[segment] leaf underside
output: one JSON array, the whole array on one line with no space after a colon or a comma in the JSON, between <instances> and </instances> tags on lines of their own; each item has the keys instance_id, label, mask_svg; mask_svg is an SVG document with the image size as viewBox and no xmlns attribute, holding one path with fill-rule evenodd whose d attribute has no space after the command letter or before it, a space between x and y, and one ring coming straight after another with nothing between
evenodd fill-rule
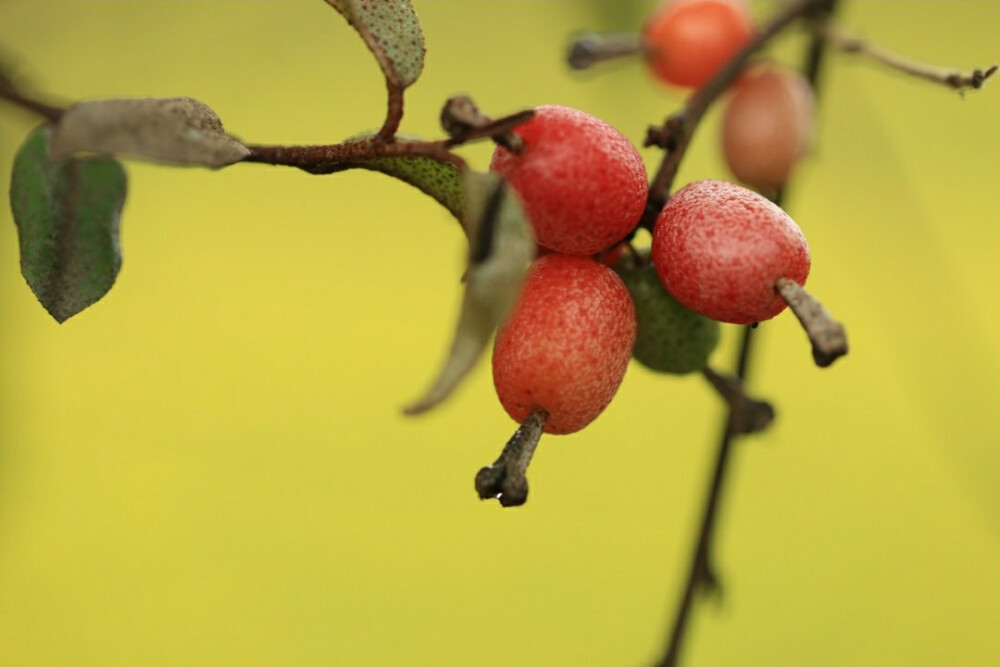
<instances>
[{"instance_id":1,"label":"leaf underside","mask_svg":"<svg viewBox=\"0 0 1000 667\"><path fill-rule=\"evenodd\" d=\"M11 206L18 232L22 274L38 300L59 323L64 321L102 298L114 283L120 268L119 223L127 187L126 174L121 164L112 159L94 158L53 160L49 158L49 146L53 130L49 124L34 130L15 156L11 182Z\"/></svg>"},{"instance_id":2,"label":"leaf underside","mask_svg":"<svg viewBox=\"0 0 1000 667\"><path fill-rule=\"evenodd\" d=\"M213 110L198 100L187 97L170 98L140 98L95 100L78 103L67 109L56 125L51 143L51 156L55 159L68 157L76 153L121 154L165 162L218 168L241 161L249 155L249 150L239 142L226 134L220 120Z\"/></svg>"},{"instance_id":3,"label":"leaf underside","mask_svg":"<svg viewBox=\"0 0 1000 667\"><path fill-rule=\"evenodd\" d=\"M430 157L404 155L388 157L359 157L323 167L316 173L333 173L353 168L359 168L382 173L414 186L437 201L462 222L465 205L465 196L460 172L452 163L438 161ZM346 142L364 141L376 136L377 131L368 131L348 138ZM420 141L418 137L400 134L396 137L398 141Z\"/></svg>"},{"instance_id":4,"label":"leaf underside","mask_svg":"<svg viewBox=\"0 0 1000 667\"><path fill-rule=\"evenodd\" d=\"M378 62L388 83L396 88L406 88L416 81L422 70L425 50L423 33L416 12L409 0L325 0L342 15L360 35Z\"/></svg>"},{"instance_id":5,"label":"leaf underside","mask_svg":"<svg viewBox=\"0 0 1000 667\"><path fill-rule=\"evenodd\" d=\"M480 358L497 327L505 321L518 298L527 268L535 253L535 239L519 202L503 181L494 175L468 171L463 180L467 208L463 217L470 244L469 261L461 310L449 354L432 385L422 397L404 409L405 413L413 415L427 411L447 398Z\"/></svg>"}]
</instances>

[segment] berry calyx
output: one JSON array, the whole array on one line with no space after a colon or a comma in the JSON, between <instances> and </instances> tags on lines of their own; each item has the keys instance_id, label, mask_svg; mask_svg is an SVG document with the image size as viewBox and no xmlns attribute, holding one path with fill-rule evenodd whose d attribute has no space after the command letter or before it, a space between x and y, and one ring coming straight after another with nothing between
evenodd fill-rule
<instances>
[{"instance_id":1,"label":"berry calyx","mask_svg":"<svg viewBox=\"0 0 1000 667\"><path fill-rule=\"evenodd\" d=\"M633 351L633 358L651 370L668 373L685 374L705 368L709 357L719 342L720 326L718 322L687 309L665 290L653 266L647 263L638 266L634 258L626 258L615 268L631 294L636 309L637 325L636 340Z\"/></svg>"},{"instance_id":2,"label":"berry calyx","mask_svg":"<svg viewBox=\"0 0 1000 667\"><path fill-rule=\"evenodd\" d=\"M610 403L624 376L631 355L636 333L635 310L627 289L613 270L590 258L554 254L538 258L530 269L519 300L508 320L497 333L492 360L494 384L501 403L510 416L520 424L534 411L542 409L546 414L544 432L564 435L580 430L596 418Z\"/></svg>"},{"instance_id":3,"label":"berry calyx","mask_svg":"<svg viewBox=\"0 0 1000 667\"><path fill-rule=\"evenodd\" d=\"M709 318L731 323L748 324L770 319L786 308L786 303L776 289L778 278L786 278L800 285L805 283L810 267L810 255L804 235L794 221L777 205L757 193L735 184L713 179L690 183L675 193L660 212L653 233L651 258L664 287L684 306Z\"/></svg>"},{"instance_id":4,"label":"berry calyx","mask_svg":"<svg viewBox=\"0 0 1000 667\"><path fill-rule=\"evenodd\" d=\"M646 205L648 185L645 167L637 150L629 140L607 123L581 111L563 106L541 106L536 108L534 117L513 130L524 140L524 150L518 155L498 145L492 157L490 169L505 178L518 194L539 244L560 253L579 255L591 255L607 249L627 236L636 225Z\"/></svg>"},{"instance_id":5,"label":"berry calyx","mask_svg":"<svg viewBox=\"0 0 1000 667\"><path fill-rule=\"evenodd\" d=\"M642 31L647 63L656 77L669 84L684 87L700 87L751 40L754 34L754 26L746 4L741 0L671 0L649 16Z\"/></svg>"},{"instance_id":6,"label":"berry calyx","mask_svg":"<svg viewBox=\"0 0 1000 667\"><path fill-rule=\"evenodd\" d=\"M812 89L807 80L798 72L770 67L762 67L744 74L737 83L733 94L726 105L722 123L722 142L723 154L730 169L739 180L760 190L775 191L784 186L793 168L807 152L812 134L814 101Z\"/></svg>"}]
</instances>

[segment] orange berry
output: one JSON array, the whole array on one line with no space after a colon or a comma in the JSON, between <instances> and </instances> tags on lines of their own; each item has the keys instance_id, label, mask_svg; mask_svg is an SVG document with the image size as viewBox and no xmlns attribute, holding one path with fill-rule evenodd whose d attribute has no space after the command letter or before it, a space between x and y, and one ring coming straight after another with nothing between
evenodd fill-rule
<instances>
[{"instance_id":1,"label":"orange berry","mask_svg":"<svg viewBox=\"0 0 1000 667\"><path fill-rule=\"evenodd\" d=\"M642 32L648 65L657 77L667 83L683 87L699 87L709 79L728 61L748 43L754 34L754 27L746 3L740 0L671 0L649 16Z\"/></svg>"}]
</instances>

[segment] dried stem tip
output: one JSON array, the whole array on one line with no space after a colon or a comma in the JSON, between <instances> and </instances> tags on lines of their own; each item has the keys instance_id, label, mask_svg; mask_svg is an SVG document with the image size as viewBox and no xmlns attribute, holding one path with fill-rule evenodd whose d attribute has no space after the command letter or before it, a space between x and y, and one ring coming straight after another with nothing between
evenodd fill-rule
<instances>
[{"instance_id":1,"label":"dried stem tip","mask_svg":"<svg viewBox=\"0 0 1000 667\"><path fill-rule=\"evenodd\" d=\"M802 325L811 341L814 360L819 367L829 366L833 361L847 353L848 347L845 329L840 323L835 321L823 305L796 282L787 278L779 278L775 284L775 288L791 309Z\"/></svg>"},{"instance_id":2,"label":"dried stem tip","mask_svg":"<svg viewBox=\"0 0 1000 667\"><path fill-rule=\"evenodd\" d=\"M862 55L900 72L946 86L960 92L971 89L978 89L998 71L998 65L993 65L983 69L975 69L967 74L952 69L919 62L882 48L865 40L848 34L835 27L831 22L818 25L817 32L825 39L842 52Z\"/></svg>"},{"instance_id":3,"label":"dried stem tip","mask_svg":"<svg viewBox=\"0 0 1000 667\"><path fill-rule=\"evenodd\" d=\"M600 62L613 59L635 55L645 51L640 36L634 33L621 33L595 34L591 33L582 36L571 44L567 56L567 62L570 68L578 70L587 69Z\"/></svg>"},{"instance_id":4,"label":"dried stem tip","mask_svg":"<svg viewBox=\"0 0 1000 667\"><path fill-rule=\"evenodd\" d=\"M481 499L497 498L503 507L507 507L523 505L527 501L528 487L526 471L542 434L547 414L541 410L535 410L519 427L507 443L497 460L492 465L481 468L475 478L475 487Z\"/></svg>"}]
</instances>

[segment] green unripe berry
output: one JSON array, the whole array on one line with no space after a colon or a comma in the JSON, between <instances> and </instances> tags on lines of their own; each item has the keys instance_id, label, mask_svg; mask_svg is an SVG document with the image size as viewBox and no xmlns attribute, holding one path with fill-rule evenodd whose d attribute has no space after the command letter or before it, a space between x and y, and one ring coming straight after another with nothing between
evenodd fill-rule
<instances>
[{"instance_id":1,"label":"green unripe berry","mask_svg":"<svg viewBox=\"0 0 1000 667\"><path fill-rule=\"evenodd\" d=\"M708 358L718 344L721 327L718 322L698 314L679 304L664 288L652 264L646 263L642 266L630 266L634 261L623 260L616 268L632 297L636 309L637 329L633 357L643 365L655 371L678 374L684 374L700 370L706 366Z\"/></svg>"}]
</instances>

